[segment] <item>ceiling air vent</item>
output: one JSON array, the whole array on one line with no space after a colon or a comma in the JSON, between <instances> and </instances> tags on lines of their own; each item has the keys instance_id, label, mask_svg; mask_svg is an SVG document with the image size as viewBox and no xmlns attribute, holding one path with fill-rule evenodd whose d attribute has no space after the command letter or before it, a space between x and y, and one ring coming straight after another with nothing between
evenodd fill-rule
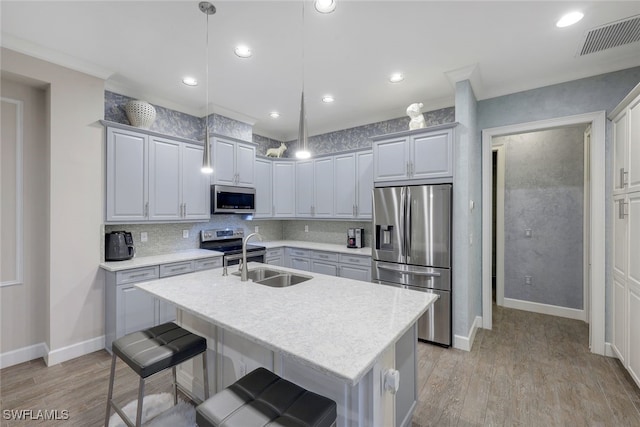
<instances>
[{"instance_id":1,"label":"ceiling air vent","mask_svg":"<svg viewBox=\"0 0 640 427\"><path fill-rule=\"evenodd\" d=\"M640 14L632 17L621 20L588 30L582 48L580 49L579 56L585 55L611 48L616 47L635 42L640 40Z\"/></svg>"}]
</instances>

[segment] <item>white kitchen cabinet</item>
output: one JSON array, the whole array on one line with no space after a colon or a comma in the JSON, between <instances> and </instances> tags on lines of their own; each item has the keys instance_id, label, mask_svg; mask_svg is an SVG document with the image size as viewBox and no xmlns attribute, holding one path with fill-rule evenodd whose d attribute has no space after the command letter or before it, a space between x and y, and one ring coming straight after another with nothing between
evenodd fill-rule
<instances>
[{"instance_id":1,"label":"white kitchen cabinet","mask_svg":"<svg viewBox=\"0 0 640 427\"><path fill-rule=\"evenodd\" d=\"M292 161L274 161L273 166L273 216L277 218L290 218L295 217L295 210L296 206L295 202L296 182L296 162Z\"/></svg>"},{"instance_id":2,"label":"white kitchen cabinet","mask_svg":"<svg viewBox=\"0 0 640 427\"><path fill-rule=\"evenodd\" d=\"M255 158L255 144L244 142L226 137L218 136L214 136L212 140L212 150L214 170L213 183L223 185L253 187L255 182L254 178Z\"/></svg>"},{"instance_id":3,"label":"white kitchen cabinet","mask_svg":"<svg viewBox=\"0 0 640 427\"><path fill-rule=\"evenodd\" d=\"M285 266L292 268L318 273L342 277L369 282L371 281L371 257L334 252L294 248L286 248L285 255Z\"/></svg>"},{"instance_id":4,"label":"white kitchen cabinet","mask_svg":"<svg viewBox=\"0 0 640 427\"><path fill-rule=\"evenodd\" d=\"M273 162L266 159L255 159L255 182L256 194L254 218L271 218L274 214L273 210L272 188Z\"/></svg>"},{"instance_id":5,"label":"white kitchen cabinet","mask_svg":"<svg viewBox=\"0 0 640 427\"><path fill-rule=\"evenodd\" d=\"M299 217L309 217L313 216L314 192L314 160L305 160L303 161L297 161L295 165L296 171L296 180L295 193L296 207L295 214Z\"/></svg>"},{"instance_id":6,"label":"white kitchen cabinet","mask_svg":"<svg viewBox=\"0 0 640 427\"><path fill-rule=\"evenodd\" d=\"M609 118L612 120L614 133L613 168L614 175L613 183L614 193L640 191L640 85L639 83L612 112Z\"/></svg>"},{"instance_id":7,"label":"white kitchen cabinet","mask_svg":"<svg viewBox=\"0 0 640 427\"><path fill-rule=\"evenodd\" d=\"M636 382L640 387L640 265L638 261L640 257L640 84L638 84L612 112L609 117L613 122L614 138L613 162L614 166L613 205L613 257L612 268L613 272L612 305L613 328L612 347L614 352Z\"/></svg>"},{"instance_id":8,"label":"white kitchen cabinet","mask_svg":"<svg viewBox=\"0 0 640 427\"><path fill-rule=\"evenodd\" d=\"M337 253L328 252L322 251L310 251L311 265L311 271L318 273L335 276L338 276L338 272L339 268L338 259L339 257Z\"/></svg>"},{"instance_id":9,"label":"white kitchen cabinet","mask_svg":"<svg viewBox=\"0 0 640 427\"><path fill-rule=\"evenodd\" d=\"M396 134L373 138L374 182L406 180L428 180L449 178L453 177L453 124L434 128L428 128L404 132Z\"/></svg>"},{"instance_id":10,"label":"white kitchen cabinet","mask_svg":"<svg viewBox=\"0 0 640 427\"><path fill-rule=\"evenodd\" d=\"M140 133L117 128L107 128L106 155L106 222L142 221L147 219L148 165L148 136Z\"/></svg>"},{"instance_id":11,"label":"white kitchen cabinet","mask_svg":"<svg viewBox=\"0 0 640 427\"><path fill-rule=\"evenodd\" d=\"M339 272L339 276L352 279L370 282L371 280L371 257L345 254L340 254L339 261L340 265Z\"/></svg>"},{"instance_id":12,"label":"white kitchen cabinet","mask_svg":"<svg viewBox=\"0 0 640 427\"><path fill-rule=\"evenodd\" d=\"M284 255L284 248L271 248L266 250L265 257L265 263L267 264L281 266L285 266Z\"/></svg>"},{"instance_id":13,"label":"white kitchen cabinet","mask_svg":"<svg viewBox=\"0 0 640 427\"><path fill-rule=\"evenodd\" d=\"M190 143L174 138L167 138L152 134L107 126L106 193L106 223L123 223L157 221L209 220L209 178L200 171L203 149L200 145Z\"/></svg>"},{"instance_id":14,"label":"white kitchen cabinet","mask_svg":"<svg viewBox=\"0 0 640 427\"><path fill-rule=\"evenodd\" d=\"M289 266L294 269L305 271L311 271L311 263L310 259L306 258L294 257L290 257L289 261L290 265Z\"/></svg>"},{"instance_id":15,"label":"white kitchen cabinet","mask_svg":"<svg viewBox=\"0 0 640 427\"><path fill-rule=\"evenodd\" d=\"M349 153L334 156L334 217L343 218L361 218L366 219L371 218L372 210L373 166L373 155L371 151L365 151L361 152Z\"/></svg>"},{"instance_id":16,"label":"white kitchen cabinet","mask_svg":"<svg viewBox=\"0 0 640 427\"><path fill-rule=\"evenodd\" d=\"M303 217L315 217L328 218L333 216L334 196L334 189L333 184L334 180L333 157L324 157L319 159L300 161L296 162L296 216Z\"/></svg>"},{"instance_id":17,"label":"white kitchen cabinet","mask_svg":"<svg viewBox=\"0 0 640 427\"><path fill-rule=\"evenodd\" d=\"M105 347L110 350L113 341L129 333L177 319L175 305L154 297L148 293L135 288L135 283L186 273L220 267L222 263L222 256L203 258L195 260L187 260L151 266L118 271L105 271Z\"/></svg>"}]
</instances>

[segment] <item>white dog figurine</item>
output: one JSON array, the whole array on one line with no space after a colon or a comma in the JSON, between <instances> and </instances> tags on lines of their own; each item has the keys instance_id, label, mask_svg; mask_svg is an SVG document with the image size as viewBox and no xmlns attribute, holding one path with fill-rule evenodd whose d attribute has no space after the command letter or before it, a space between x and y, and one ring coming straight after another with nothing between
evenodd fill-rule
<instances>
[{"instance_id":1,"label":"white dog figurine","mask_svg":"<svg viewBox=\"0 0 640 427\"><path fill-rule=\"evenodd\" d=\"M266 156L280 158L287 149L286 145L283 143L281 143L280 147L276 148L269 148L266 153Z\"/></svg>"},{"instance_id":2,"label":"white dog figurine","mask_svg":"<svg viewBox=\"0 0 640 427\"><path fill-rule=\"evenodd\" d=\"M409 105L406 110L406 114L410 117L409 128L411 130L425 128L426 124L425 120L421 112L421 108L423 107L423 103L414 103Z\"/></svg>"}]
</instances>

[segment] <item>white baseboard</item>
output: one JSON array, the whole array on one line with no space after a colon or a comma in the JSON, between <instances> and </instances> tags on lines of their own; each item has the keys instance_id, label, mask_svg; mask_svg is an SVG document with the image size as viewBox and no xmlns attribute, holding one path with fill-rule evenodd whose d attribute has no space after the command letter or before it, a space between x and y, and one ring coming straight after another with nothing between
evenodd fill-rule
<instances>
[{"instance_id":1,"label":"white baseboard","mask_svg":"<svg viewBox=\"0 0 640 427\"><path fill-rule=\"evenodd\" d=\"M98 337L48 352L45 356L45 363L50 366L88 354L105 348L105 335Z\"/></svg>"},{"instance_id":2,"label":"white baseboard","mask_svg":"<svg viewBox=\"0 0 640 427\"><path fill-rule=\"evenodd\" d=\"M543 314L578 320L587 321L585 310L581 310L558 306L508 298L504 298L504 307L516 309Z\"/></svg>"},{"instance_id":3,"label":"white baseboard","mask_svg":"<svg viewBox=\"0 0 640 427\"><path fill-rule=\"evenodd\" d=\"M45 343L39 343L0 354L0 369L1 369L46 356L48 349Z\"/></svg>"},{"instance_id":4,"label":"white baseboard","mask_svg":"<svg viewBox=\"0 0 640 427\"><path fill-rule=\"evenodd\" d=\"M454 348L466 351L470 351L473 345L478 328L482 327L482 317L477 315L471 327L468 336L464 336L454 335Z\"/></svg>"},{"instance_id":5,"label":"white baseboard","mask_svg":"<svg viewBox=\"0 0 640 427\"><path fill-rule=\"evenodd\" d=\"M612 347L612 344L608 342L605 342L605 349L604 355L608 357L617 358L618 358L616 353L615 352Z\"/></svg>"}]
</instances>

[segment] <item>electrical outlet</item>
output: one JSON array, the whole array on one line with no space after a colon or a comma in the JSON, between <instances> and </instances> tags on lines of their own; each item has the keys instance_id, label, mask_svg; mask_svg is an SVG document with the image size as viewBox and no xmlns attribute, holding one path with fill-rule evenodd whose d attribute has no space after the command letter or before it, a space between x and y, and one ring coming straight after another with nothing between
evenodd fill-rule
<instances>
[{"instance_id":1,"label":"electrical outlet","mask_svg":"<svg viewBox=\"0 0 640 427\"><path fill-rule=\"evenodd\" d=\"M148 233L146 232L141 232L140 237L141 242L147 242L148 240Z\"/></svg>"},{"instance_id":2,"label":"electrical outlet","mask_svg":"<svg viewBox=\"0 0 640 427\"><path fill-rule=\"evenodd\" d=\"M182 237L186 239L187 238L189 238L189 230L183 230L182 233Z\"/></svg>"},{"instance_id":3,"label":"electrical outlet","mask_svg":"<svg viewBox=\"0 0 640 427\"><path fill-rule=\"evenodd\" d=\"M532 236L532 229L525 229L525 237L527 238L531 238Z\"/></svg>"},{"instance_id":4,"label":"electrical outlet","mask_svg":"<svg viewBox=\"0 0 640 427\"><path fill-rule=\"evenodd\" d=\"M525 276L525 284L528 285L532 285L532 276Z\"/></svg>"},{"instance_id":5,"label":"electrical outlet","mask_svg":"<svg viewBox=\"0 0 640 427\"><path fill-rule=\"evenodd\" d=\"M254 232L257 233L259 233L259 226L255 226L254 228Z\"/></svg>"},{"instance_id":6,"label":"electrical outlet","mask_svg":"<svg viewBox=\"0 0 640 427\"><path fill-rule=\"evenodd\" d=\"M305 225L304 228L305 233L308 232L309 232L309 228L308 225Z\"/></svg>"}]
</instances>

